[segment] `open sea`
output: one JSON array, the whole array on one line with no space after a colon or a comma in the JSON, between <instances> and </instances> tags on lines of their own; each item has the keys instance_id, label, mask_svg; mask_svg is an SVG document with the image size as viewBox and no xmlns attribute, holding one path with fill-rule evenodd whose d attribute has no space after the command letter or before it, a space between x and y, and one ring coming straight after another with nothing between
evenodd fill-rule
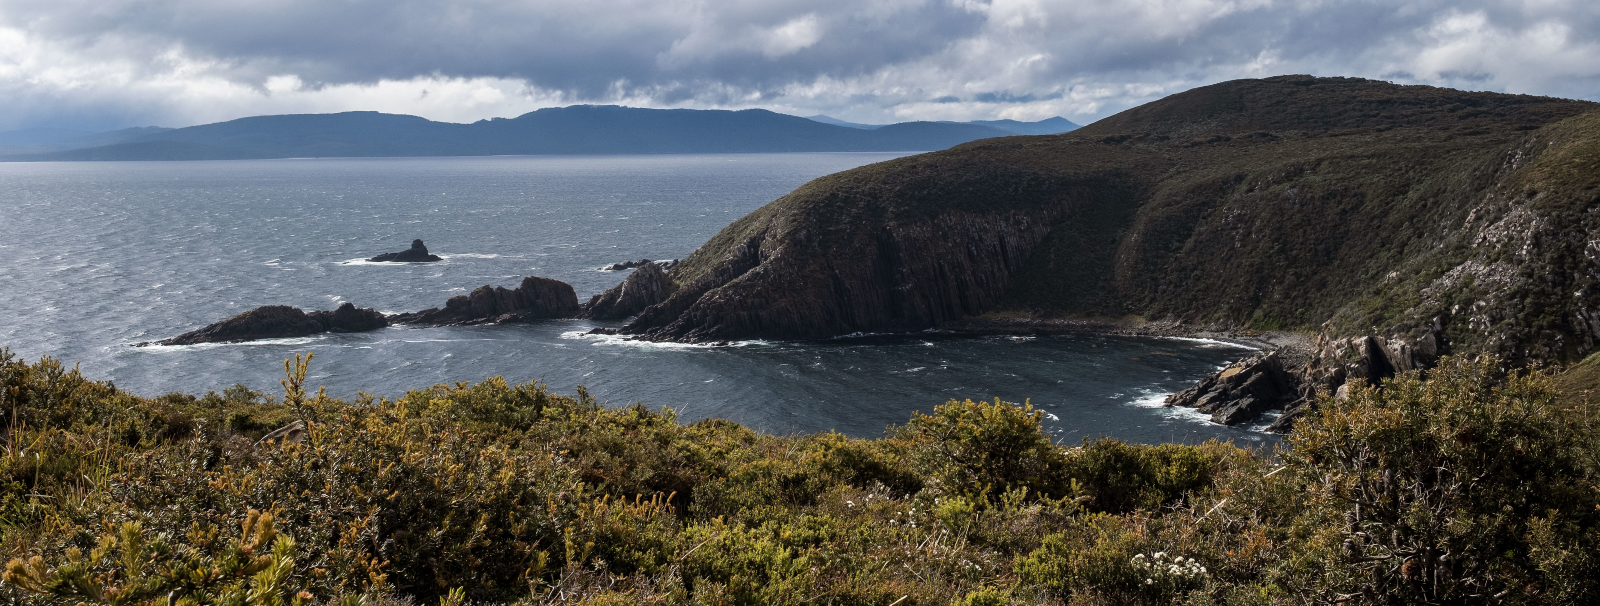
<instances>
[{"instance_id":1,"label":"open sea","mask_svg":"<svg viewBox=\"0 0 1600 606\"><path fill-rule=\"evenodd\" d=\"M1257 428L1219 426L1190 411L1161 408L1162 397L1250 352L1236 346L1208 341L1097 336L976 337L937 333L862 336L815 342L743 342L725 346L655 344L581 333L621 323L574 320L503 326L412 328L233 344L133 347L136 343L167 338L265 304L286 304L312 311L348 301L388 313L442 306L447 298L486 284L513 287L529 274L570 282L582 301L618 283L627 274L596 269L621 260L682 258L734 220L815 177L904 155L891 153L795 153L789 154L327 159L191 162L0 163L0 345L27 359L50 355L141 395L219 391L238 382L268 393L281 393L282 360L298 352L315 352L310 381L343 398L361 391L385 397L436 384L502 376L513 382L540 381L568 395L581 385L607 404L675 408L685 420L720 416L773 434L828 430L868 438L952 398L1026 400L1046 412L1048 429L1064 441L1106 435L1137 442L1196 442L1214 438L1264 446L1277 440ZM405 249L417 237L446 260L429 264L368 263L366 257Z\"/></svg>"}]
</instances>

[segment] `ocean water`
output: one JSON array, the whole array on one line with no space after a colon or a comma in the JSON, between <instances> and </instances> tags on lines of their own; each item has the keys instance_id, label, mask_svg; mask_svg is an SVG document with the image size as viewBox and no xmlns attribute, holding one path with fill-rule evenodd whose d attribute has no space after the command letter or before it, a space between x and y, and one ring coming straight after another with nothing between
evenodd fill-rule
<instances>
[{"instance_id":1,"label":"ocean water","mask_svg":"<svg viewBox=\"0 0 1600 606\"><path fill-rule=\"evenodd\" d=\"M1212 438L1266 444L1276 439L1255 429L1214 426L1190 411L1162 409L1161 398L1249 352L1220 342L1079 335L1029 338L961 336L938 332L865 336L799 343L746 342L717 347L643 343L583 333L596 326L620 325L574 320L503 326L412 328L233 344L139 347L269 303L328 310L345 301L387 312L420 311L484 284L513 287L528 274L572 283L582 301L618 283L626 274L597 268L622 260L681 258L734 220L817 176L900 156L881 152L648 156L331 159L204 162L0 163L0 344L25 357L54 356L141 395L220 390L237 383L276 394L285 357L315 351L310 380L338 397L364 392L387 397L439 383L502 377L515 382L540 381L565 394L583 386L608 405L672 406L685 419L722 417L775 433L826 431L869 437L952 398L1025 400L1045 411L1049 429L1064 440L1107 435L1138 442L1194 442ZM446 260L430 264L368 263L366 257L406 248L415 237Z\"/></svg>"}]
</instances>

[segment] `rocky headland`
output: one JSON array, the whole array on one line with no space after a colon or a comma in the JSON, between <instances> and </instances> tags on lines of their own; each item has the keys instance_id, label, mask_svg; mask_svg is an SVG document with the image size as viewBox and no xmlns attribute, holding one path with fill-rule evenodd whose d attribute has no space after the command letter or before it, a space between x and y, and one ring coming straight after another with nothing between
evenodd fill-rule
<instances>
[{"instance_id":1,"label":"rocky headland","mask_svg":"<svg viewBox=\"0 0 1600 606\"><path fill-rule=\"evenodd\" d=\"M291 306L275 305L259 307L202 328L154 343L161 345L183 345L220 342L233 342L275 338L293 338L328 332L339 333L370 331L390 325L384 315L372 309L355 307L351 302L345 302L333 311L315 311L308 313Z\"/></svg>"},{"instance_id":2,"label":"rocky headland","mask_svg":"<svg viewBox=\"0 0 1600 606\"><path fill-rule=\"evenodd\" d=\"M1220 389L1206 404L1220 422L1246 422L1263 410L1287 407L1278 423L1291 423L1319 388L1333 394L1356 379L1374 381L1453 353L1492 353L1514 364L1573 362L1596 349L1600 327L1600 168L1600 105L1581 101L1391 84L1360 79L1287 76L1222 83L1170 96L1066 134L986 140L822 177L738 220L669 270L619 315L660 292L665 296L639 311L620 332L648 340L710 342L737 339L812 339L845 334L1075 323L1050 320L1011 323L983 318L1136 318L1132 323L1178 326L1177 332L1240 331L1301 335L1302 347L1257 361L1182 400L1191 403Z\"/></svg>"},{"instance_id":3,"label":"rocky headland","mask_svg":"<svg viewBox=\"0 0 1600 606\"><path fill-rule=\"evenodd\" d=\"M432 262L443 261L441 257L431 254L421 239L415 239L408 250L397 252L380 254L367 260L371 262Z\"/></svg>"}]
</instances>

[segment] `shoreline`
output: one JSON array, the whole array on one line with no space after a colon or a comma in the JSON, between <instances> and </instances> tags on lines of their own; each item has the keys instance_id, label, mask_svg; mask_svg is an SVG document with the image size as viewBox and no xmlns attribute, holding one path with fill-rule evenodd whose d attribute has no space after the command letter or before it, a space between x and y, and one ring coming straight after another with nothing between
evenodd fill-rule
<instances>
[{"instance_id":1,"label":"shoreline","mask_svg":"<svg viewBox=\"0 0 1600 606\"><path fill-rule=\"evenodd\" d=\"M1045 335L1083 333L1125 336L1191 338L1217 340L1265 351L1277 350L1296 357L1310 354L1314 337L1302 333L1287 331L1270 331L1217 327L1202 328L1171 321L1149 321L1107 318L1062 318L1014 317L986 315L960 319L941 325L939 329L968 334L1021 335Z\"/></svg>"}]
</instances>

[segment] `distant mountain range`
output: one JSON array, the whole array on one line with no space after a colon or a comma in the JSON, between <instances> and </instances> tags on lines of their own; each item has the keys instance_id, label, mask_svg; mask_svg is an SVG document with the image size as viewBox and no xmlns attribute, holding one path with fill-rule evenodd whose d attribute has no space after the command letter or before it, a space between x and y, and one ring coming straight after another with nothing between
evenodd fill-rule
<instances>
[{"instance_id":1,"label":"distant mountain range","mask_svg":"<svg viewBox=\"0 0 1600 606\"><path fill-rule=\"evenodd\" d=\"M1079 125L1060 117L1054 117L1035 122L1025 122L1013 120L983 120L963 122L937 122L941 124L961 124L993 127L1019 135L1047 135L1064 133L1077 129ZM824 115L814 115L807 118L818 122L852 128L872 130L887 126L851 122Z\"/></svg>"},{"instance_id":2,"label":"distant mountain range","mask_svg":"<svg viewBox=\"0 0 1600 606\"><path fill-rule=\"evenodd\" d=\"M177 129L146 127L92 134L64 129L33 129L0 133L0 161L195 160L320 157L457 156L567 154L642 154L847 151L925 151L942 149L973 140L1022 134L1054 134L1078 127L1062 117L1031 123L1008 120L971 122L910 122L887 125L842 125L823 116L810 119L761 110L669 110L585 105L537 110L512 119L499 118L467 124L436 122L414 116L364 112L261 116Z\"/></svg>"}]
</instances>

